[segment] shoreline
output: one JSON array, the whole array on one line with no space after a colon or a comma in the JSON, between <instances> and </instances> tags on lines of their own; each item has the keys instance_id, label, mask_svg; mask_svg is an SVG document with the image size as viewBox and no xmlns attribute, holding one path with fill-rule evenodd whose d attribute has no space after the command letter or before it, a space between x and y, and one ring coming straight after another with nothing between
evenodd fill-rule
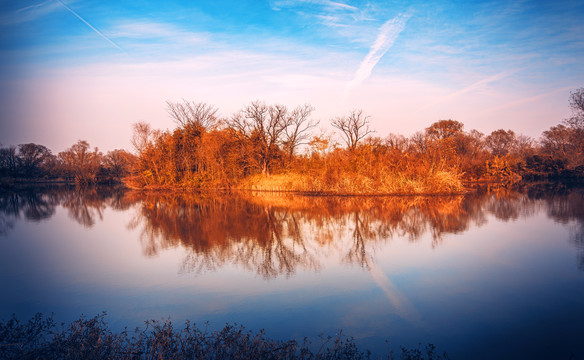
<instances>
[{"instance_id":1,"label":"shoreline","mask_svg":"<svg viewBox=\"0 0 584 360\"><path fill-rule=\"evenodd\" d=\"M98 187L120 187L131 191L151 193L197 193L206 194L219 193L228 194L236 192L264 194L285 194L312 197L412 197L416 196L433 197L462 196L475 193L486 187L509 188L531 186L541 184L550 184L579 185L584 184L584 179L558 179L533 181L527 180L514 181L494 180L480 180L463 182L463 191L446 192L442 191L434 192L413 192L401 191L388 193L384 192L348 192L305 190L288 190L280 188L269 188L258 186L248 187L214 188L162 185L152 185L141 187L135 185L124 179L114 182L90 184L82 184L62 179L5 179L0 179L0 191L7 191L38 186L61 186L85 188Z\"/></svg>"}]
</instances>

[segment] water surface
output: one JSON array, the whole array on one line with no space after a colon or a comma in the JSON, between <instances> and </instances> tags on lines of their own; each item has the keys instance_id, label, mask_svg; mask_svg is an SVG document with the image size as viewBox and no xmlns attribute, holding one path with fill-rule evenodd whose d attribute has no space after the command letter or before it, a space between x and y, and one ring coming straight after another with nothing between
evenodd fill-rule
<instances>
[{"instance_id":1,"label":"water surface","mask_svg":"<svg viewBox=\"0 0 584 360\"><path fill-rule=\"evenodd\" d=\"M334 335L339 329L376 354L384 353L386 338L396 352L400 345L415 347L420 342L434 344L453 358L557 358L584 357L584 190L558 186L541 186L519 191L493 190L465 196L443 197L308 197L288 195L244 194L213 195L136 193L119 189L32 189L0 193L0 286L5 290L0 298L0 317L6 319L13 313L23 320L38 312L53 313L58 321L71 321L83 314L91 316L107 310L109 325L116 330L141 325L145 319L171 318L176 325L187 319L218 329L235 322L254 330L265 329L269 337L288 339L317 338L320 333Z\"/></svg>"}]
</instances>

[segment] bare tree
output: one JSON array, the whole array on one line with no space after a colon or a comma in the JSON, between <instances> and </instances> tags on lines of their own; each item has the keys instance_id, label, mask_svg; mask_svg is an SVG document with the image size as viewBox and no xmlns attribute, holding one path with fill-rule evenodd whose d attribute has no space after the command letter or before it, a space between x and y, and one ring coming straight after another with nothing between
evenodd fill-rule
<instances>
[{"instance_id":1,"label":"bare tree","mask_svg":"<svg viewBox=\"0 0 584 360\"><path fill-rule=\"evenodd\" d=\"M386 147L397 150L404 152L403 151L407 150L408 143L408 139L404 136L391 133L385 138L384 143Z\"/></svg>"},{"instance_id":2,"label":"bare tree","mask_svg":"<svg viewBox=\"0 0 584 360\"><path fill-rule=\"evenodd\" d=\"M16 146L10 146L5 148L0 147L0 173L14 174L16 170L18 163L18 157L16 153Z\"/></svg>"},{"instance_id":3,"label":"bare tree","mask_svg":"<svg viewBox=\"0 0 584 360\"><path fill-rule=\"evenodd\" d=\"M209 130L215 128L218 123L217 112L218 110L214 107L205 103L183 100L182 103L167 101L167 110L171 118L180 126L184 128L191 126L199 126Z\"/></svg>"},{"instance_id":4,"label":"bare tree","mask_svg":"<svg viewBox=\"0 0 584 360\"><path fill-rule=\"evenodd\" d=\"M234 115L229 122L230 127L233 129L238 137L246 139L255 145L255 156L258 158L263 174L269 174L271 165L280 150L279 146L282 145L283 135L288 124L288 111L286 107L282 105L271 105L269 106L262 102L254 101L237 114Z\"/></svg>"},{"instance_id":5,"label":"bare tree","mask_svg":"<svg viewBox=\"0 0 584 360\"><path fill-rule=\"evenodd\" d=\"M150 124L143 122L133 123L133 133L132 137L131 142L137 153L139 155L143 154L148 148L151 144L155 137L159 134L159 130L153 130Z\"/></svg>"},{"instance_id":6,"label":"bare tree","mask_svg":"<svg viewBox=\"0 0 584 360\"><path fill-rule=\"evenodd\" d=\"M357 148L358 143L368 135L375 131L369 129L369 120L370 116L366 115L363 110L352 110L348 116L337 117L331 121L332 126L340 130L343 136L349 150L353 150Z\"/></svg>"},{"instance_id":7,"label":"bare tree","mask_svg":"<svg viewBox=\"0 0 584 360\"><path fill-rule=\"evenodd\" d=\"M315 121L309 118L313 110L314 112L314 107L308 104L298 107L292 111L286 120L287 125L284 130L285 137L284 146L290 158L292 158L297 147L301 145L307 144L310 137L310 133L309 131L318 125L318 121Z\"/></svg>"},{"instance_id":8,"label":"bare tree","mask_svg":"<svg viewBox=\"0 0 584 360\"><path fill-rule=\"evenodd\" d=\"M571 127L576 129L580 129L584 130L584 88L581 88L574 91L570 94L569 104L572 111L573 116L566 120L567 124Z\"/></svg>"},{"instance_id":9,"label":"bare tree","mask_svg":"<svg viewBox=\"0 0 584 360\"><path fill-rule=\"evenodd\" d=\"M428 151L429 143L428 137L424 132L418 131L411 136L409 140L409 146L410 150L408 150L418 154L423 154L427 152Z\"/></svg>"}]
</instances>

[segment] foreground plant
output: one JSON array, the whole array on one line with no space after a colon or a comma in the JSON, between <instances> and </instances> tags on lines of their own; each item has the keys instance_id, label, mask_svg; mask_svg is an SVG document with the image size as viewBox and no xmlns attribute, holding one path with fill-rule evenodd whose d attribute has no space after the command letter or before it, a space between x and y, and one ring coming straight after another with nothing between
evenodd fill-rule
<instances>
[{"instance_id":1,"label":"foreground plant","mask_svg":"<svg viewBox=\"0 0 584 360\"><path fill-rule=\"evenodd\" d=\"M83 317L67 325L63 324L58 326L51 316L47 317L39 313L25 323L21 323L14 315L7 321L0 321L0 358L5 359L246 359L369 359L372 353L360 351L352 338L344 336L341 332L333 337L321 337L321 343L315 347L306 337L300 344L294 340L286 341L275 340L267 338L263 330L256 333L247 330L242 326L228 324L220 331L208 331L208 323L203 330L187 321L183 329L177 331L170 320L159 321L153 320L146 321L143 329L137 328L133 331L125 330L119 333L113 333L107 326L104 312L92 318ZM424 350L401 348L399 359L409 360L428 359L447 359L446 353L442 357L436 354L434 346L429 344ZM388 350L387 359L394 359L393 354Z\"/></svg>"}]
</instances>

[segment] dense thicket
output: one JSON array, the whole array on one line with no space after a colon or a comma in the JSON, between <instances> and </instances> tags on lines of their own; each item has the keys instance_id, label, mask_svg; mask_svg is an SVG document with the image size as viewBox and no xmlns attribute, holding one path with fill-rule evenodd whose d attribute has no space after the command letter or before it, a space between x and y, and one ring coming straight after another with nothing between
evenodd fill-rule
<instances>
[{"instance_id":1,"label":"dense thicket","mask_svg":"<svg viewBox=\"0 0 584 360\"><path fill-rule=\"evenodd\" d=\"M0 148L0 176L26 179L59 178L80 183L112 182L124 178L128 184L137 187L240 188L271 190L348 193L450 193L462 190L464 181L516 181L520 179L563 178L582 178L584 174L584 87L571 93L569 103L573 116L544 132L538 141L510 130L498 129L487 135L475 130L465 130L463 123L451 119L438 121L409 137L391 134L385 137L373 136L374 131L369 128L370 118L363 110L355 110L346 115L332 119L331 124L337 133L312 133L317 124L311 117L313 106L303 105L291 110L281 104L269 105L259 101L253 102L228 118L218 117L216 108L206 104L193 102L167 103L169 114L178 127L171 131L158 130L145 123L135 124L132 140L135 156L123 150L115 150L104 155L82 140L55 156L43 145L29 144Z\"/></svg>"}]
</instances>

